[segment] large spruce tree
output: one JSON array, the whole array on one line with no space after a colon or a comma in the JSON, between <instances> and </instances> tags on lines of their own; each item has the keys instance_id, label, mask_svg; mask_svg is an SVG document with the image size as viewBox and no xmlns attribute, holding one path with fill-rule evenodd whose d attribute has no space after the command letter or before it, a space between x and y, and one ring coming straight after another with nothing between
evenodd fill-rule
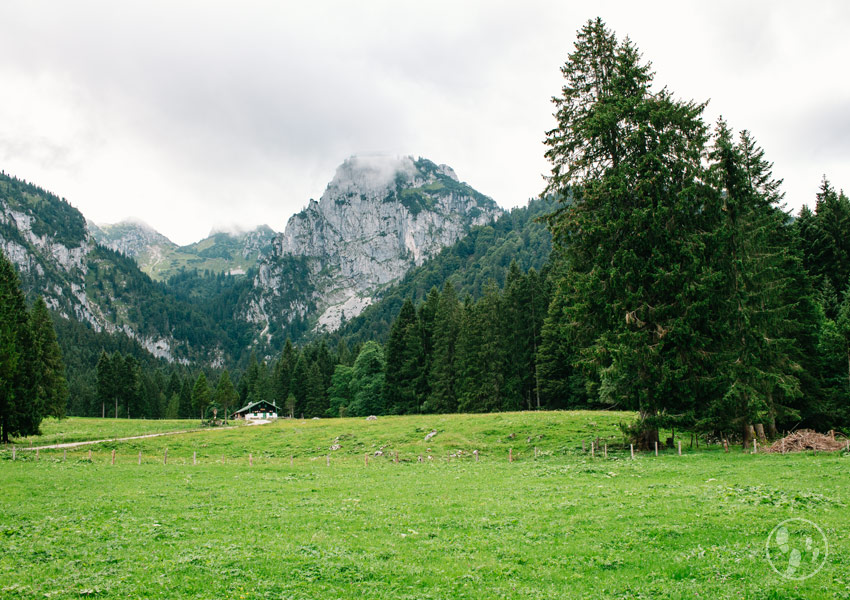
<instances>
[{"instance_id":1,"label":"large spruce tree","mask_svg":"<svg viewBox=\"0 0 850 600\"><path fill-rule=\"evenodd\" d=\"M667 90L653 91L650 65L642 63L637 48L628 40L620 43L598 18L587 23L578 33L575 49L562 69L565 81L561 96L554 98L558 126L546 134L547 156L553 167L546 191L570 202L564 202L549 220L556 243L562 246L567 264L565 284L558 291L569 296L560 302L569 327L582 331L574 337L584 341L576 361L599 378L599 396L622 407L638 410L643 421L641 441L647 444L658 439L655 429L664 416L691 412L708 341L699 321L706 299L705 221L702 161L707 131L701 117L703 105L675 100Z\"/></svg>"}]
</instances>

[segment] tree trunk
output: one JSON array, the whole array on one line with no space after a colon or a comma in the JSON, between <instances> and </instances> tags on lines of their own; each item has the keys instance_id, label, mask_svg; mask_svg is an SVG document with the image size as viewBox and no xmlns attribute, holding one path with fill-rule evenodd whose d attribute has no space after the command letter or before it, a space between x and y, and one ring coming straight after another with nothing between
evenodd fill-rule
<instances>
[{"instance_id":1,"label":"tree trunk","mask_svg":"<svg viewBox=\"0 0 850 600\"><path fill-rule=\"evenodd\" d=\"M771 439L779 439L779 433L776 426L775 417L771 415L768 421L768 434Z\"/></svg>"},{"instance_id":2,"label":"tree trunk","mask_svg":"<svg viewBox=\"0 0 850 600\"><path fill-rule=\"evenodd\" d=\"M763 443L766 442L766 438L763 424L760 423L755 425L755 430L756 434L758 437L759 441Z\"/></svg>"},{"instance_id":3,"label":"tree trunk","mask_svg":"<svg viewBox=\"0 0 850 600\"><path fill-rule=\"evenodd\" d=\"M754 436L754 429L752 425L748 424L744 424L743 428L742 437L742 450L745 451L751 446L751 442Z\"/></svg>"}]
</instances>

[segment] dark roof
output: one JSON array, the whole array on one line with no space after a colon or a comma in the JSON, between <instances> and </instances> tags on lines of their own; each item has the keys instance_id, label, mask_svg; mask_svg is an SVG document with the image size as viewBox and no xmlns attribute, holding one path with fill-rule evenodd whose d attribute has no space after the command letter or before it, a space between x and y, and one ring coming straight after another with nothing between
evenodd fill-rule
<instances>
[{"instance_id":1,"label":"dark roof","mask_svg":"<svg viewBox=\"0 0 850 600\"><path fill-rule=\"evenodd\" d=\"M275 403L264 400L261 400L256 402L251 403L242 408L231 414L235 414L244 412L248 412L255 406L263 404L273 407L277 412L278 408Z\"/></svg>"}]
</instances>

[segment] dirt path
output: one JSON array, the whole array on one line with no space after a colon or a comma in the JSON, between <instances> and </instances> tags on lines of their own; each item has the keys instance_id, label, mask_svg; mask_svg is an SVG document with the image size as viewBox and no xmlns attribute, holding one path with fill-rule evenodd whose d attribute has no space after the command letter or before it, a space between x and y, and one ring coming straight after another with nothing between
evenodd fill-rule
<instances>
[{"instance_id":1,"label":"dirt path","mask_svg":"<svg viewBox=\"0 0 850 600\"><path fill-rule=\"evenodd\" d=\"M167 432L154 433L128 437L93 440L37 446L18 446L16 450L23 451L27 450L56 449L71 448L108 442L117 442L148 438L172 435L194 433L202 431L215 431L238 428L240 426L227 426L207 429L197 429ZM271 421L256 421L248 425L260 425L269 423Z\"/></svg>"}]
</instances>

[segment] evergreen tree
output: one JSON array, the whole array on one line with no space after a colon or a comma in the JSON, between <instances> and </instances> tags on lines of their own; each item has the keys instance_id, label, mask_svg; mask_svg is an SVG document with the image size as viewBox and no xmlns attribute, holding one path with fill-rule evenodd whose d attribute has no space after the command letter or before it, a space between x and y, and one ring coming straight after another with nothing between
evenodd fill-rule
<instances>
[{"instance_id":1,"label":"evergreen tree","mask_svg":"<svg viewBox=\"0 0 850 600\"><path fill-rule=\"evenodd\" d=\"M306 413L307 405L307 388L305 384L307 379L309 367L306 356L302 351L297 358L293 369L292 380L290 391L295 400L292 413L296 418Z\"/></svg>"},{"instance_id":2,"label":"evergreen tree","mask_svg":"<svg viewBox=\"0 0 850 600\"><path fill-rule=\"evenodd\" d=\"M32 435L38 433L43 411L41 400L35 392L33 363L34 355L33 343L26 306L17 273L11 262L0 251L0 441L8 442L10 437Z\"/></svg>"},{"instance_id":3,"label":"evergreen tree","mask_svg":"<svg viewBox=\"0 0 850 600\"><path fill-rule=\"evenodd\" d=\"M34 348L34 370L37 374L36 393L42 406L45 416L60 418L65 416L68 399L68 387L65 375L65 367L52 322L46 305L42 297L38 297L33 307L31 315L31 325Z\"/></svg>"},{"instance_id":4,"label":"evergreen tree","mask_svg":"<svg viewBox=\"0 0 850 600\"><path fill-rule=\"evenodd\" d=\"M384 376L386 367L383 350L380 345L375 342L367 342L363 346L355 361L351 384L351 390L353 399L349 407L349 416L355 416L381 415L385 414L384 399Z\"/></svg>"},{"instance_id":5,"label":"evergreen tree","mask_svg":"<svg viewBox=\"0 0 850 600\"><path fill-rule=\"evenodd\" d=\"M463 412L489 412L505 410L505 391L504 382L507 358L499 331L502 320L502 302L495 282L491 281L486 287L483 298L476 304L468 300L465 304L457 343L458 401L458 411Z\"/></svg>"},{"instance_id":6,"label":"evergreen tree","mask_svg":"<svg viewBox=\"0 0 850 600\"><path fill-rule=\"evenodd\" d=\"M742 132L740 144L734 145L729 127L721 120L717 127L709 174L719 196L722 216L718 228L718 269L725 275L718 297L722 299L716 330L721 349L717 352L720 382L707 407L698 407L709 429L728 431L733 428L743 431L743 443L747 447L751 423L766 423L773 432L777 416L800 416L786 403L800 395L800 384L796 374L801 368L795 359L792 311L801 299L792 290L793 256L784 213L778 207L780 182L773 179L770 165L747 132Z\"/></svg>"},{"instance_id":7,"label":"evergreen tree","mask_svg":"<svg viewBox=\"0 0 850 600\"><path fill-rule=\"evenodd\" d=\"M318 360L310 363L307 372L307 377L304 383L305 393L305 407L304 412L306 417L311 418L317 416L324 416L328 410L327 393Z\"/></svg>"},{"instance_id":8,"label":"evergreen tree","mask_svg":"<svg viewBox=\"0 0 850 600\"><path fill-rule=\"evenodd\" d=\"M353 399L351 387L354 369L350 366L341 363L336 365L331 386L329 390L329 407L326 413L327 417L343 417L347 415L348 409Z\"/></svg>"},{"instance_id":9,"label":"evergreen tree","mask_svg":"<svg viewBox=\"0 0 850 600\"><path fill-rule=\"evenodd\" d=\"M425 301L419 306L417 314L420 330L422 361L419 369L420 373L417 383L417 398L420 405L424 404L430 394L431 382L429 375L433 358L433 344L435 321L441 294L435 285L430 291Z\"/></svg>"},{"instance_id":10,"label":"evergreen tree","mask_svg":"<svg viewBox=\"0 0 850 600\"><path fill-rule=\"evenodd\" d=\"M423 409L425 412L448 413L457 412L456 371L456 346L460 328L461 308L453 284L447 282L440 297L434 320L434 331L432 339L433 349L429 374L430 386L430 393Z\"/></svg>"},{"instance_id":11,"label":"evergreen tree","mask_svg":"<svg viewBox=\"0 0 850 600\"><path fill-rule=\"evenodd\" d=\"M193 409L192 393L193 389L191 379L188 375L183 379L179 396L179 417L183 419L193 418L197 416L197 413Z\"/></svg>"},{"instance_id":12,"label":"evergreen tree","mask_svg":"<svg viewBox=\"0 0 850 600\"><path fill-rule=\"evenodd\" d=\"M234 405L238 400L238 395L230 379L229 371L226 368L219 378L214 396L214 404L226 414L222 415L226 418L229 413L234 409Z\"/></svg>"},{"instance_id":13,"label":"evergreen tree","mask_svg":"<svg viewBox=\"0 0 850 600\"><path fill-rule=\"evenodd\" d=\"M561 207L548 219L553 236L565 254L567 281L558 290L569 295L561 300L567 321L581 343L576 362L599 378L599 398L640 412L639 442L648 445L657 440L657 429L667 415L692 411L688 402L696 396L709 333L701 330L700 313L707 306L712 272L706 270L705 243L706 220L702 162L707 132L701 118L703 105L674 100L667 90L653 91L650 67L641 63L638 49L627 39L620 43L599 18L586 24L578 33L575 49L562 69L565 81L561 96L554 99L558 126L547 134L547 158L553 164L546 191L562 199Z\"/></svg>"},{"instance_id":14,"label":"evergreen tree","mask_svg":"<svg viewBox=\"0 0 850 600\"><path fill-rule=\"evenodd\" d=\"M421 385L420 381L423 376L423 351L420 324L414 307L410 299L406 299L397 318L392 326L389 340L386 347L386 377L384 387L384 409L390 414L410 414L419 412L420 404L419 390Z\"/></svg>"},{"instance_id":15,"label":"evergreen tree","mask_svg":"<svg viewBox=\"0 0 850 600\"><path fill-rule=\"evenodd\" d=\"M100 401L100 408L99 415L106 416L107 411L115 401L117 396L116 370L114 366L114 360L105 351L101 351L96 368L97 372L97 394Z\"/></svg>"},{"instance_id":16,"label":"evergreen tree","mask_svg":"<svg viewBox=\"0 0 850 600\"><path fill-rule=\"evenodd\" d=\"M279 359L275 365L274 374L274 379L275 397L279 403L284 403L290 392L292 378L292 374L296 358L295 351L290 339L287 338L284 348Z\"/></svg>"},{"instance_id":17,"label":"evergreen tree","mask_svg":"<svg viewBox=\"0 0 850 600\"><path fill-rule=\"evenodd\" d=\"M202 371L197 379L193 388L191 397L193 410L196 415L201 415L201 419L205 414L207 409L210 404L211 396L206 376Z\"/></svg>"}]
</instances>

